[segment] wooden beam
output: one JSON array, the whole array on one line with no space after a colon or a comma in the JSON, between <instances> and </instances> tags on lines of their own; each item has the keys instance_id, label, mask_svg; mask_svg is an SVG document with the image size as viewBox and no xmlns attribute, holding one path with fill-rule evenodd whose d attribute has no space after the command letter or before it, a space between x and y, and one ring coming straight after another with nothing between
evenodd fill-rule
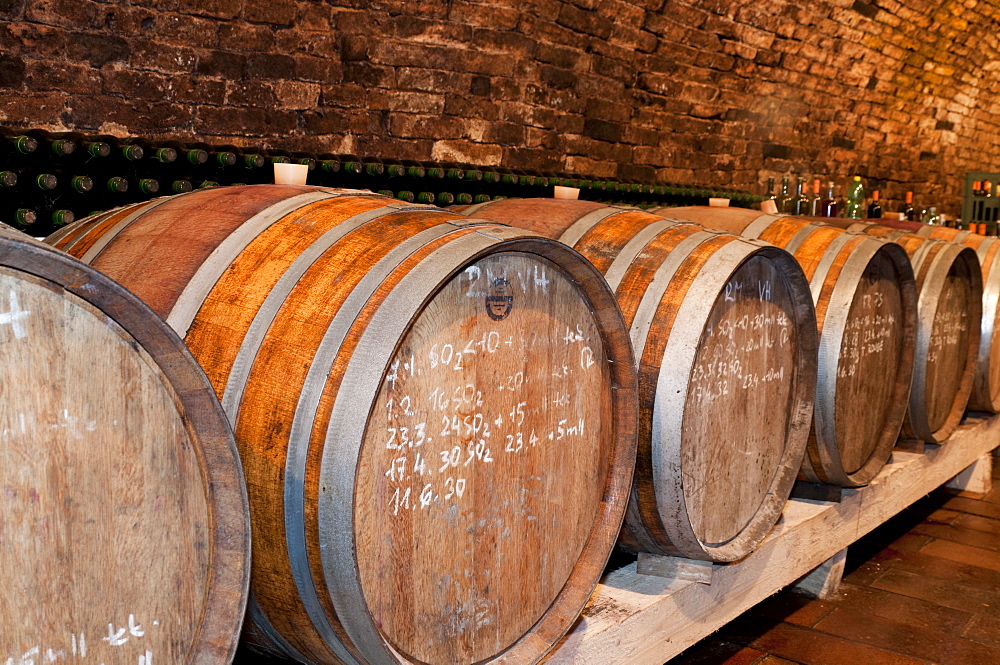
<instances>
[{"instance_id":1,"label":"wooden beam","mask_svg":"<svg viewBox=\"0 0 1000 665\"><path fill-rule=\"evenodd\" d=\"M842 579L846 561L847 548L846 547L795 583L795 590L816 599L826 599L833 595L839 587Z\"/></svg>"},{"instance_id":2,"label":"wooden beam","mask_svg":"<svg viewBox=\"0 0 1000 665\"><path fill-rule=\"evenodd\" d=\"M990 492L992 485L992 478L993 456L988 452L945 484L947 488L983 494Z\"/></svg>"}]
</instances>

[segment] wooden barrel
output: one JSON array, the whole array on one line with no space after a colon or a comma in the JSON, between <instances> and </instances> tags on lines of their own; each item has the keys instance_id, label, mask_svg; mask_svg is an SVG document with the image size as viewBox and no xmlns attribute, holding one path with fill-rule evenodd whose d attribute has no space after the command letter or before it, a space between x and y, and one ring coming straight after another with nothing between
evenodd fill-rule
<instances>
[{"instance_id":1,"label":"wooden barrel","mask_svg":"<svg viewBox=\"0 0 1000 665\"><path fill-rule=\"evenodd\" d=\"M995 413L1000 412L1000 309L997 304L1000 299L1000 238L983 236L976 233L915 222L881 219L863 221L897 229L903 229L926 237L954 242L969 247L975 251L979 260L983 279L982 319L976 369L968 407L974 410Z\"/></svg>"},{"instance_id":2,"label":"wooden barrel","mask_svg":"<svg viewBox=\"0 0 1000 665\"><path fill-rule=\"evenodd\" d=\"M836 220L835 223L851 230L886 239L902 246L910 257L917 280L919 321L914 379L904 433L909 438L936 443L944 442L959 423L970 399L979 354L983 309L983 279L978 257L973 249L954 243L929 238L900 229L849 220Z\"/></svg>"},{"instance_id":3,"label":"wooden barrel","mask_svg":"<svg viewBox=\"0 0 1000 665\"><path fill-rule=\"evenodd\" d=\"M57 239L59 245L119 279L167 319L202 362L232 422L248 479L254 537L250 617L259 648L318 663L529 663L538 661L572 625L593 590L614 545L626 507L635 456L636 380L626 329L613 295L590 263L564 246L535 234L367 193L262 184L196 191L85 220Z\"/></svg>"},{"instance_id":4,"label":"wooden barrel","mask_svg":"<svg viewBox=\"0 0 1000 665\"><path fill-rule=\"evenodd\" d=\"M788 250L796 257L810 282L819 330L818 378L813 432L802 472L807 479L851 487L869 483L886 463L903 424L913 371L916 340L916 290L913 271L905 252L896 245L805 220L735 208L689 207L659 209L655 213L674 219L682 219L764 240Z\"/></svg>"},{"instance_id":5,"label":"wooden barrel","mask_svg":"<svg viewBox=\"0 0 1000 665\"><path fill-rule=\"evenodd\" d=\"M247 494L232 434L206 376L174 332L132 294L91 267L0 224L0 383L4 390L0 416L0 602L0 663L155 662L211 665L232 660L247 599L250 551Z\"/></svg>"},{"instance_id":6,"label":"wooden barrel","mask_svg":"<svg viewBox=\"0 0 1000 665\"><path fill-rule=\"evenodd\" d=\"M640 423L639 449L634 486L621 542L631 549L727 562L745 557L773 527L792 488L808 438L816 376L816 324L808 284L793 258L784 250L729 234L710 232L695 224L665 221L656 216L587 202L546 199L511 199L470 207L464 212L523 226L568 243L594 263L614 288L629 327L639 371Z\"/></svg>"}]
</instances>

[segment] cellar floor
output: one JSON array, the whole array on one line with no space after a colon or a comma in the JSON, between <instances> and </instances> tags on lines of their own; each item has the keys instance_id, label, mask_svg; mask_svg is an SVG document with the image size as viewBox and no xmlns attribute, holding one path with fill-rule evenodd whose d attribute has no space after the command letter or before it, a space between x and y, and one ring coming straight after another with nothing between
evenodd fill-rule
<instances>
[{"instance_id":1,"label":"cellar floor","mask_svg":"<svg viewBox=\"0 0 1000 665\"><path fill-rule=\"evenodd\" d=\"M825 600L813 600L786 589L763 602L669 661L669 665L884 665L991 665L1000 662L1000 466L994 457L993 490L986 495L938 489L849 547L843 583L836 594Z\"/></svg>"}]
</instances>

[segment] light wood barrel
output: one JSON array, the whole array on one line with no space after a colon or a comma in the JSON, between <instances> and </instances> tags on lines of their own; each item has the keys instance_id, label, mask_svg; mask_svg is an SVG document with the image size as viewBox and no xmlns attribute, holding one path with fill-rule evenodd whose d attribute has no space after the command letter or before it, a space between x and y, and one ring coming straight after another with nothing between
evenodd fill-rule
<instances>
[{"instance_id":1,"label":"light wood barrel","mask_svg":"<svg viewBox=\"0 0 1000 665\"><path fill-rule=\"evenodd\" d=\"M919 319L914 379L904 431L904 436L937 444L947 439L961 420L971 395L979 354L983 313L983 280L979 259L972 248L911 233L905 230L850 220L836 220L837 224L845 226L848 230L886 239L903 247L909 256L915 273L919 296L918 307Z\"/></svg>"},{"instance_id":2,"label":"light wood barrel","mask_svg":"<svg viewBox=\"0 0 1000 665\"><path fill-rule=\"evenodd\" d=\"M621 542L631 549L727 562L747 556L773 526L792 488L808 438L815 385L817 332L808 284L793 258L784 250L733 235L706 231L696 224L665 221L656 216L587 202L546 199L505 200L467 208L466 213L524 226L568 243L594 263L614 288L629 327L639 370L640 434L635 483Z\"/></svg>"},{"instance_id":3,"label":"light wood barrel","mask_svg":"<svg viewBox=\"0 0 1000 665\"><path fill-rule=\"evenodd\" d=\"M239 459L228 423L205 375L175 333L134 295L85 264L0 224L0 383L3 387L0 432L0 663L94 662L119 663L153 662L212 665L233 659L247 598L250 550L247 496Z\"/></svg>"},{"instance_id":4,"label":"light wood barrel","mask_svg":"<svg viewBox=\"0 0 1000 665\"><path fill-rule=\"evenodd\" d=\"M913 374L916 342L916 285L907 254L897 245L806 220L736 208L690 207L658 209L655 213L671 218L693 221L706 226L761 239L788 250L798 260L810 282L820 335L818 377L813 432L802 472L807 479L850 487L868 484L887 462L903 423Z\"/></svg>"},{"instance_id":5,"label":"light wood barrel","mask_svg":"<svg viewBox=\"0 0 1000 665\"><path fill-rule=\"evenodd\" d=\"M539 660L572 625L591 593L615 542L625 510L635 457L636 379L626 329L613 295L591 264L564 246L535 234L366 193L291 186L263 185L197 191L82 221L56 241L130 287L180 332L206 370L233 425L246 470L255 538L249 636L257 635L257 648L315 663L531 663Z\"/></svg>"},{"instance_id":6,"label":"light wood barrel","mask_svg":"<svg viewBox=\"0 0 1000 665\"><path fill-rule=\"evenodd\" d=\"M973 410L995 413L1000 412L1000 309L997 304L1000 299L1000 238L984 236L979 234L946 227L929 225L915 222L879 219L865 221L912 232L926 237L953 242L969 247L975 251L979 260L983 279L982 319L976 369L968 407Z\"/></svg>"}]
</instances>

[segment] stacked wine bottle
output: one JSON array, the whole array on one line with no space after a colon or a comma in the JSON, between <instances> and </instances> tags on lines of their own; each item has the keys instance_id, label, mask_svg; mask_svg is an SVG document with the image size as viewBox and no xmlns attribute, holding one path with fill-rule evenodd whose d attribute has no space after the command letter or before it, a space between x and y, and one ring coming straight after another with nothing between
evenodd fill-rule
<instances>
[{"instance_id":1,"label":"stacked wine bottle","mask_svg":"<svg viewBox=\"0 0 1000 665\"><path fill-rule=\"evenodd\" d=\"M480 203L501 198L551 196L555 185L580 189L580 198L643 207L705 204L708 198L727 198L735 206L752 206L761 198L738 190L611 179L444 162L426 162L252 148L187 141L174 141L38 130L13 130L0 127L0 221L41 237L76 219L98 212L163 195L183 193L197 188L273 182L273 163L299 163L309 166L308 184L375 191L404 201L440 205Z\"/></svg>"}]
</instances>

